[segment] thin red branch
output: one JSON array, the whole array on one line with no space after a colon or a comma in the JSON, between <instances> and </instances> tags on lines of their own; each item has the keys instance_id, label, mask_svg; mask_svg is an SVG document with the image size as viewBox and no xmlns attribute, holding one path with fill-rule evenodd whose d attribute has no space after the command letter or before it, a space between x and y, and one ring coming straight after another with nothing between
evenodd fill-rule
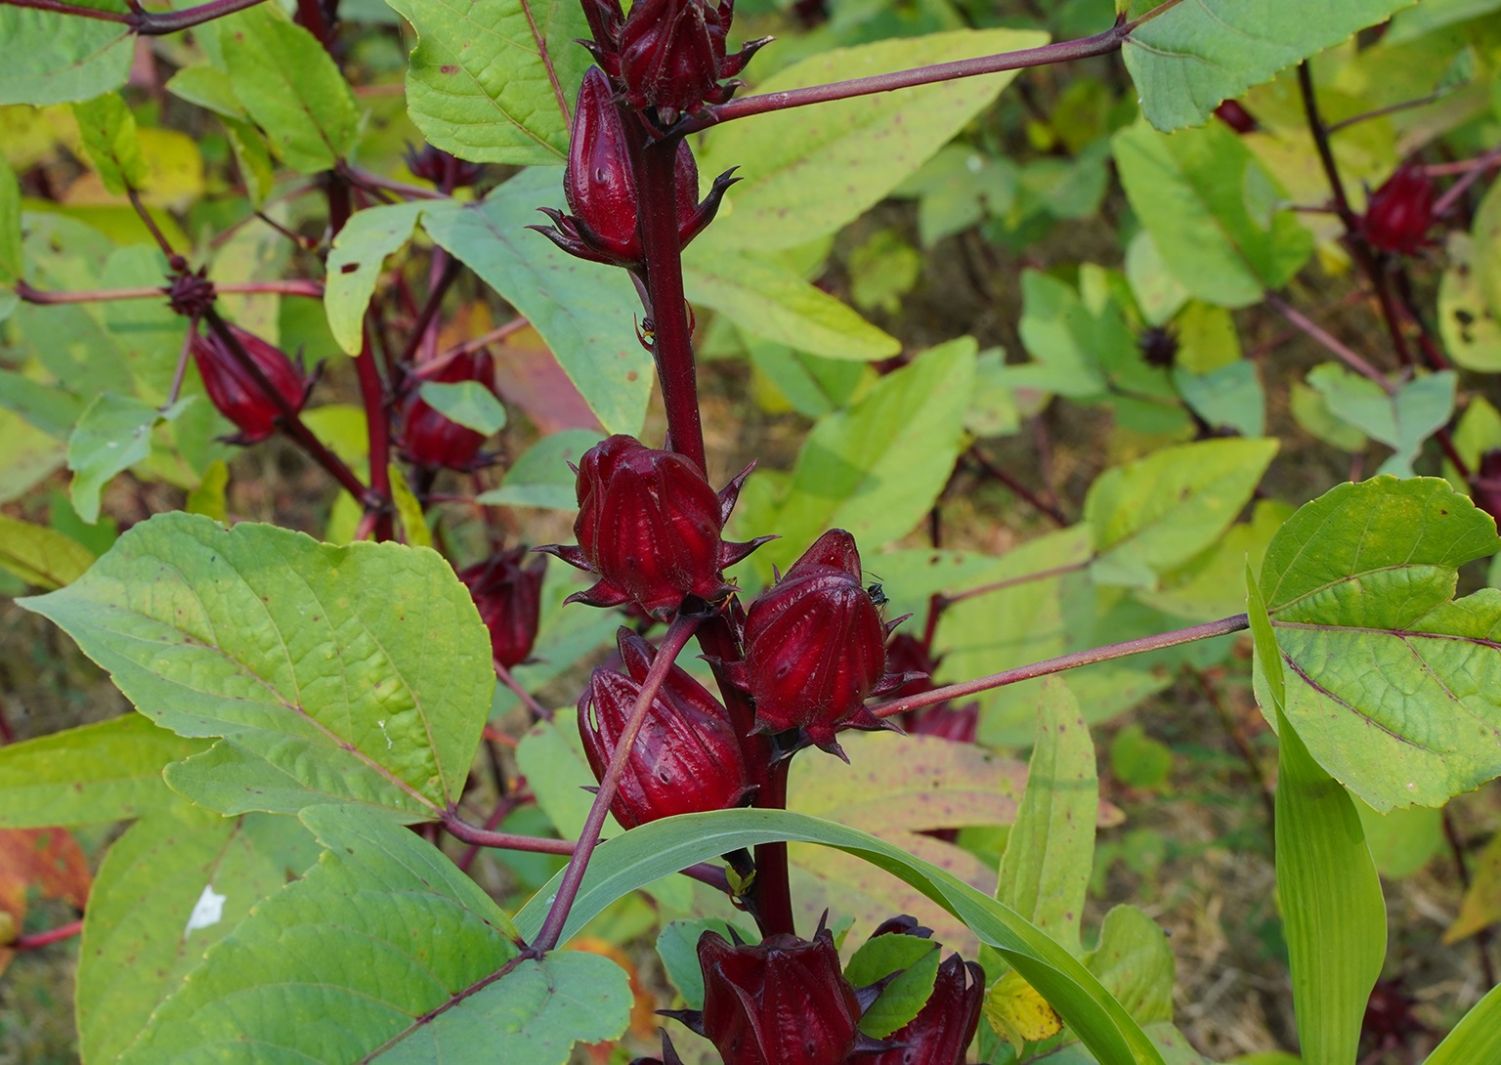
<instances>
[{"instance_id":1,"label":"thin red branch","mask_svg":"<svg viewBox=\"0 0 1501 1065\"><path fill-rule=\"evenodd\" d=\"M41 305L71 304L159 298L166 298L169 292L168 286L148 286L93 290L81 290L64 292L40 290L23 281L17 281L14 288L16 295L24 302ZM278 295L322 299L324 292L323 283L313 280L281 280L273 281L215 284L215 292L222 295Z\"/></svg>"},{"instance_id":2,"label":"thin red branch","mask_svg":"<svg viewBox=\"0 0 1501 1065\"><path fill-rule=\"evenodd\" d=\"M1265 297L1266 304L1274 309L1298 330L1317 342L1355 372L1377 384L1388 395L1395 394L1396 386L1372 364L1322 327L1275 294L1268 293Z\"/></svg>"},{"instance_id":3,"label":"thin red branch","mask_svg":"<svg viewBox=\"0 0 1501 1065\"><path fill-rule=\"evenodd\" d=\"M36 950L78 936L83 931L83 920L76 920L46 931L22 936L8 945L8 949L19 951Z\"/></svg>"}]
</instances>

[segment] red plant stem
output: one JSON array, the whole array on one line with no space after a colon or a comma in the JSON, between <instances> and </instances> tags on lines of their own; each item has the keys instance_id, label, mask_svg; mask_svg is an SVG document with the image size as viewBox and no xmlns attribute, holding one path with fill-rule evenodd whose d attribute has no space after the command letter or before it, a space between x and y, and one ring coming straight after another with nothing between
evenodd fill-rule
<instances>
[{"instance_id":1,"label":"red plant stem","mask_svg":"<svg viewBox=\"0 0 1501 1065\"><path fill-rule=\"evenodd\" d=\"M1435 103L1447 94L1443 91L1437 91L1418 98L1409 99L1356 114L1331 124L1327 127L1327 132L1332 135L1353 126L1367 121Z\"/></svg>"},{"instance_id":2,"label":"red plant stem","mask_svg":"<svg viewBox=\"0 0 1501 1065\"><path fill-rule=\"evenodd\" d=\"M973 680L945 686L926 692L891 700L872 707L874 714L884 718L959 698L1080 667L1242 631L1250 627L1247 615L1239 614L1230 617L1164 633L1083 650L1003 671Z\"/></svg>"},{"instance_id":3,"label":"red plant stem","mask_svg":"<svg viewBox=\"0 0 1501 1065\"><path fill-rule=\"evenodd\" d=\"M297 0L297 21L307 29L323 46L326 51L330 51L334 27L326 15L321 0Z\"/></svg>"},{"instance_id":4,"label":"red plant stem","mask_svg":"<svg viewBox=\"0 0 1501 1065\"><path fill-rule=\"evenodd\" d=\"M160 36L180 31L254 6L264 0L217 0L194 7L172 12L148 12L136 9L126 13L90 8L57 0L0 0L0 4L49 11L65 15L119 23L141 36Z\"/></svg>"},{"instance_id":5,"label":"red plant stem","mask_svg":"<svg viewBox=\"0 0 1501 1065\"><path fill-rule=\"evenodd\" d=\"M755 847L755 878L754 887L755 915L765 935L782 933L795 934L795 924L791 901L788 851L786 842L770 842ZM785 810L791 759L785 758L769 767L766 783L757 795L756 805L761 808Z\"/></svg>"},{"instance_id":6,"label":"red plant stem","mask_svg":"<svg viewBox=\"0 0 1501 1065\"><path fill-rule=\"evenodd\" d=\"M14 743L16 738L15 734L6 714L4 701L0 699L0 746Z\"/></svg>"},{"instance_id":7,"label":"red plant stem","mask_svg":"<svg viewBox=\"0 0 1501 1065\"><path fill-rule=\"evenodd\" d=\"M26 951L39 949L77 936L83 931L83 920L76 920L43 932L22 936L7 945L9 950Z\"/></svg>"},{"instance_id":8,"label":"red plant stem","mask_svg":"<svg viewBox=\"0 0 1501 1065\"><path fill-rule=\"evenodd\" d=\"M449 199L444 194L431 190L393 180L341 161L335 171L352 184L358 187L373 191L388 191L407 199L419 199L440 200Z\"/></svg>"},{"instance_id":9,"label":"red plant stem","mask_svg":"<svg viewBox=\"0 0 1501 1065\"><path fill-rule=\"evenodd\" d=\"M373 515L372 533L377 541L391 540L394 535L394 510L389 468L390 460L389 421L387 414L384 388L371 348L367 328L355 365L367 425L371 498L366 500L366 515Z\"/></svg>"},{"instance_id":10,"label":"red plant stem","mask_svg":"<svg viewBox=\"0 0 1501 1065\"><path fill-rule=\"evenodd\" d=\"M136 189L126 186L126 194L132 208L159 248L176 270L181 261L177 258L177 254L141 200Z\"/></svg>"},{"instance_id":11,"label":"red plant stem","mask_svg":"<svg viewBox=\"0 0 1501 1065\"><path fill-rule=\"evenodd\" d=\"M992 462L979 450L978 446L972 446L966 454L986 474L999 482L1012 493L1037 510L1060 528L1068 526L1068 519L1057 507L1043 499L1002 467Z\"/></svg>"},{"instance_id":12,"label":"red plant stem","mask_svg":"<svg viewBox=\"0 0 1501 1065\"><path fill-rule=\"evenodd\" d=\"M461 841L477 847L562 855L573 855L577 847L572 841L542 837L532 837L494 831L473 826L462 820L454 808L443 813L441 824L448 833Z\"/></svg>"},{"instance_id":13,"label":"red plant stem","mask_svg":"<svg viewBox=\"0 0 1501 1065\"><path fill-rule=\"evenodd\" d=\"M112 289L60 292L39 290L23 281L17 281L14 287L15 294L24 302L41 305L70 304L160 298L166 298L170 289L165 286L149 286ZM216 284L215 290L217 294L249 295L253 294L280 295L321 299L324 291L322 283L314 280L283 280L275 281Z\"/></svg>"},{"instance_id":14,"label":"red plant stem","mask_svg":"<svg viewBox=\"0 0 1501 1065\"><path fill-rule=\"evenodd\" d=\"M1449 164L1453 166L1463 166L1463 170L1446 170L1440 166L1427 168L1430 174L1447 173L1462 173L1460 179L1440 196L1434 205L1434 216L1441 218L1449 214L1467 191L1491 169L1501 166L1501 148L1496 148L1475 159L1459 164Z\"/></svg>"},{"instance_id":15,"label":"red plant stem","mask_svg":"<svg viewBox=\"0 0 1501 1065\"><path fill-rule=\"evenodd\" d=\"M679 615L672 623L665 635L642 685L630 718L620 736L580 834L579 846L574 851L552 903L536 936L530 946L530 952L536 957L557 947L607 815L633 751L635 742L647 715L670 669L698 626L698 618Z\"/></svg>"},{"instance_id":16,"label":"red plant stem","mask_svg":"<svg viewBox=\"0 0 1501 1065\"><path fill-rule=\"evenodd\" d=\"M652 350L663 395L671 449L688 457L702 470L707 470L697 391L696 370L688 312L684 292L677 211L676 172L677 138L668 138L645 146L635 157L639 201L638 222L643 251L653 334Z\"/></svg>"},{"instance_id":17,"label":"red plant stem","mask_svg":"<svg viewBox=\"0 0 1501 1065\"><path fill-rule=\"evenodd\" d=\"M554 716L553 712L545 707L517 681L508 669L498 660L493 660L493 667L498 679L517 696L525 708L539 720L551 720ZM430 494L429 501L433 498Z\"/></svg>"},{"instance_id":18,"label":"red plant stem","mask_svg":"<svg viewBox=\"0 0 1501 1065\"><path fill-rule=\"evenodd\" d=\"M1093 559L1091 558L1013 577L985 584L950 595L934 596L941 609L954 604L995 592L1030 583L1059 577L1086 569Z\"/></svg>"},{"instance_id":19,"label":"red plant stem","mask_svg":"<svg viewBox=\"0 0 1501 1065\"><path fill-rule=\"evenodd\" d=\"M1118 20L1111 28L1092 36L1030 48L779 92L750 95L707 109L676 127L675 132L691 133L737 118L970 77L1072 61L1118 52L1133 30L1176 6L1181 0L1167 0L1133 21Z\"/></svg>"},{"instance_id":20,"label":"red plant stem","mask_svg":"<svg viewBox=\"0 0 1501 1065\"><path fill-rule=\"evenodd\" d=\"M245 350L239 340L227 326L214 308L209 308L202 320L278 409L280 428L357 500L368 505L370 498L366 488L344 462L316 437L301 419L299 413L271 383Z\"/></svg>"},{"instance_id":21,"label":"red plant stem","mask_svg":"<svg viewBox=\"0 0 1501 1065\"><path fill-rule=\"evenodd\" d=\"M413 326L407 343L400 357L401 364L411 363L428 336L430 328L435 322L445 296L459 272L459 263L438 249L434 254L444 256L440 270L430 289L426 300Z\"/></svg>"},{"instance_id":22,"label":"red plant stem","mask_svg":"<svg viewBox=\"0 0 1501 1065\"><path fill-rule=\"evenodd\" d=\"M434 360L435 364L445 362L453 358L479 350L493 343L498 343L528 327L530 323L525 317L518 317L478 337L464 342L441 354Z\"/></svg>"},{"instance_id":23,"label":"red plant stem","mask_svg":"<svg viewBox=\"0 0 1501 1065\"><path fill-rule=\"evenodd\" d=\"M1274 294L1268 293L1264 301L1296 328L1328 350L1348 367L1376 384L1389 395L1394 394L1397 388L1389 379L1368 361L1284 300Z\"/></svg>"}]
</instances>

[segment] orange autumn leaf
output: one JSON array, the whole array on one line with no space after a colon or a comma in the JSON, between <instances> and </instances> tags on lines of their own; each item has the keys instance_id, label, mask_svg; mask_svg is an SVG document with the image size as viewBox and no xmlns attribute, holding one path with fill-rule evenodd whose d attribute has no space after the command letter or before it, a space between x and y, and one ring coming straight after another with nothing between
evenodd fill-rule
<instances>
[{"instance_id":1,"label":"orange autumn leaf","mask_svg":"<svg viewBox=\"0 0 1501 1065\"><path fill-rule=\"evenodd\" d=\"M91 883L91 876L85 856L72 835L62 829L44 828L40 829L0 830L0 926L11 930L1 941L8 941L19 935L24 926L29 898L34 894L43 898L61 900L80 910L84 907ZM0 949L0 973L7 967L13 955L12 951Z\"/></svg>"}]
</instances>

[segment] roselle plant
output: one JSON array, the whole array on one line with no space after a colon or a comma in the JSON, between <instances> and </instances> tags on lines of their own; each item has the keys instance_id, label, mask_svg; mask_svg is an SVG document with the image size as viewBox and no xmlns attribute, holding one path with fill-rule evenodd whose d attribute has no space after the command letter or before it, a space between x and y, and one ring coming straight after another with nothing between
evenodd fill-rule
<instances>
[{"instance_id":1,"label":"roselle plant","mask_svg":"<svg viewBox=\"0 0 1501 1065\"><path fill-rule=\"evenodd\" d=\"M1088 0L1066 5L709 4L703 0L479 0L475 3L221 0L170 9L129 0L0 0L0 548L17 660L55 656L22 610L61 628L134 707L70 729L25 718L26 689L0 695L0 969L76 948L76 1056L85 1062L623 1062L824 1065L1199 1061L1501 1063L1501 1004L1488 928L1500 918L1494 779L1501 774L1501 607L1495 518L1501 514L1501 136L1501 4L1399 0ZM1274 860L1275 892L1243 885L1225 934L1273 944L1257 1007L1289 1014L1251 1046L1195 1018L1246 983L1176 982L1168 935L1109 878L1122 852L1145 898L1156 868L1129 845L1151 803L1213 782L1220 746L1255 829L1231 876L1253 883L1259 847ZM1386 898L1427 865L1455 913L1442 959L1455 977L1418 990L1411 933L1389 955ZM1166 711L1175 747L1114 721L1142 706ZM1076 262L1078 220L1106 236L1100 262ZM1199 904L1174 882L1152 911Z\"/></svg>"}]
</instances>

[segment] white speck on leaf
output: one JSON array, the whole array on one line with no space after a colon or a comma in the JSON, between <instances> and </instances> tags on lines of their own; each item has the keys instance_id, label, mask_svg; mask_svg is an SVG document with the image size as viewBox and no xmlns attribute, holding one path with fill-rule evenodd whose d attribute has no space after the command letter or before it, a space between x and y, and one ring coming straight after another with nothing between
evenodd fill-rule
<instances>
[{"instance_id":1,"label":"white speck on leaf","mask_svg":"<svg viewBox=\"0 0 1501 1065\"><path fill-rule=\"evenodd\" d=\"M190 915L184 932L185 936L196 930L211 927L222 920L224 904L227 896L215 892L211 884L205 886Z\"/></svg>"}]
</instances>

